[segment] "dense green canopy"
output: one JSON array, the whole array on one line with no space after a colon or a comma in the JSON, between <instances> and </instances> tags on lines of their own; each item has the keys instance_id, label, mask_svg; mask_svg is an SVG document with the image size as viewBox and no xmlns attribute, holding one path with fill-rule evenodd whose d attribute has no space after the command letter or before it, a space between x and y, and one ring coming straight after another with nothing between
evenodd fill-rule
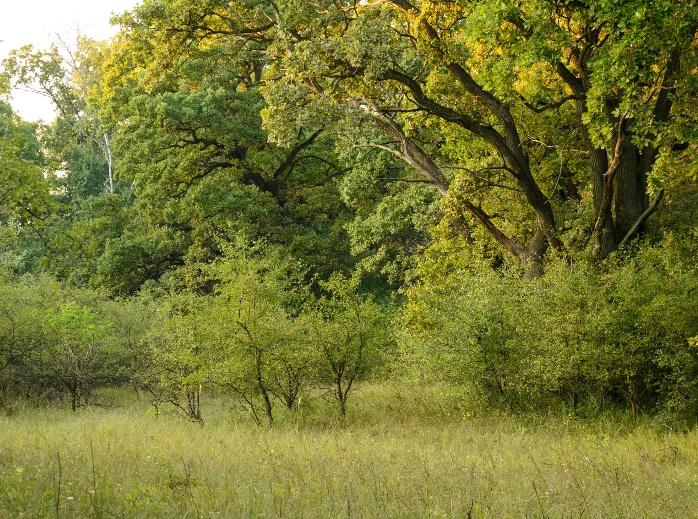
<instances>
[{"instance_id":1,"label":"dense green canopy","mask_svg":"<svg viewBox=\"0 0 698 519\"><path fill-rule=\"evenodd\" d=\"M551 394L576 406L584 398L675 409L696 407L695 399L681 396L696 385L695 265L698 180L698 7L694 1L656 0L316 0L148 0L113 19L120 32L109 43L84 40L46 50L24 47L5 60L0 103L0 276L9 283L45 283L44 275L63 284L64 290L97 290L98 298L149 297L163 328L142 334L153 357L138 371L172 401L186 393L185 413L200 419L197 387L210 382L237 394L271 421L274 397L291 406L306 380L332 385L343 410L353 382L398 358L397 365L478 386L488 400L545 402ZM53 100L59 117L48 125L30 125L13 114L7 100L10 85L33 89ZM73 314L78 327L100 319L83 302L51 313L56 327ZM106 339L101 336L88 341L96 356ZM269 310L249 322L241 316L261 307ZM180 375L167 380L154 366Z\"/></svg>"}]
</instances>

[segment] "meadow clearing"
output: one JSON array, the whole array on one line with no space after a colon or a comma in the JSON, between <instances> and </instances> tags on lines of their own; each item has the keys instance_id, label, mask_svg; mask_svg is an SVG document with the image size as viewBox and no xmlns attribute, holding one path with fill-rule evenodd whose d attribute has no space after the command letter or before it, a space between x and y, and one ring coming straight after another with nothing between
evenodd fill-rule
<instances>
[{"instance_id":1,"label":"meadow clearing","mask_svg":"<svg viewBox=\"0 0 698 519\"><path fill-rule=\"evenodd\" d=\"M156 415L145 401L81 409L75 415L67 409L17 409L13 415L0 417L0 517L38 518L138 517L147 518L312 517L582 517L683 518L698 517L698 431L675 431L658 421L640 423L618 419L589 421L557 417L517 418L502 416L474 417L450 405L430 406L429 395L374 386L362 389L345 422L321 420L310 407L282 418L273 428L258 427L220 398L206 404L209 420L202 426L168 414ZM313 406L326 405L320 398Z\"/></svg>"}]
</instances>

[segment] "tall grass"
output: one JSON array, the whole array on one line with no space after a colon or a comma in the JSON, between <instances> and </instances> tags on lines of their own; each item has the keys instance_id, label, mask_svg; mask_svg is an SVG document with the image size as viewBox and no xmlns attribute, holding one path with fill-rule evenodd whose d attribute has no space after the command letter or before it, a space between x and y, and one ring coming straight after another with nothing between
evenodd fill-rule
<instances>
[{"instance_id":1,"label":"tall grass","mask_svg":"<svg viewBox=\"0 0 698 519\"><path fill-rule=\"evenodd\" d=\"M321 421L309 410L304 417L289 417L272 430L256 427L218 401L207 408L209 419L204 427L169 415L157 416L139 403L119 408L87 408L74 415L65 409L23 409L13 416L0 418L0 517L53 518L115 517L174 518L285 517L644 517L681 518L698 517L698 431L674 432L665 427L646 424L632 427L612 421L590 424L559 418L535 421L502 417L468 418L454 405L433 406L426 393L371 387L357 394L353 412L346 423Z\"/></svg>"}]
</instances>

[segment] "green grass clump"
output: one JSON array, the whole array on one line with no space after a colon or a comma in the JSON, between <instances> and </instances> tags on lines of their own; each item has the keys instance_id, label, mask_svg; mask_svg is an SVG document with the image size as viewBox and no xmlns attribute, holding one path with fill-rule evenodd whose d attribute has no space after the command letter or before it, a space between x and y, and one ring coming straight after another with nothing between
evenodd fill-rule
<instances>
[{"instance_id":1,"label":"green grass clump","mask_svg":"<svg viewBox=\"0 0 698 519\"><path fill-rule=\"evenodd\" d=\"M363 391L377 401L373 407L357 403L345 424L288 418L273 429L258 428L230 411L219 401L207 408L210 418L203 427L166 414L157 416L138 402L121 408L86 408L76 414L63 410L21 410L14 416L0 418L0 517L50 518L125 517L132 518L329 517L644 517L681 518L698 517L698 431L677 432L648 425L629 427L613 421L591 424L558 418L535 421L503 417L469 418L447 409L419 414L416 406L426 403L405 397L401 415L399 395L376 386Z\"/></svg>"}]
</instances>

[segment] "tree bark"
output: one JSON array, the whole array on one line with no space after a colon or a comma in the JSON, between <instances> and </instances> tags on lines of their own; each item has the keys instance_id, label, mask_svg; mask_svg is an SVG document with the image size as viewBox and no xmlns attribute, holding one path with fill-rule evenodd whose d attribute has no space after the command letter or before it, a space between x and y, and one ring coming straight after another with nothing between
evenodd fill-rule
<instances>
[{"instance_id":1,"label":"tree bark","mask_svg":"<svg viewBox=\"0 0 698 519\"><path fill-rule=\"evenodd\" d=\"M615 244L619 243L647 208L648 204L646 184L644 173L640 167L640 159L637 147L630 142L630 135L626 135L623 146L620 166L615 178L614 189L615 237ZM642 234L642 229L639 229L638 234Z\"/></svg>"},{"instance_id":2,"label":"tree bark","mask_svg":"<svg viewBox=\"0 0 698 519\"><path fill-rule=\"evenodd\" d=\"M273 406L266 386L264 382L262 371L262 353L258 350L256 353L256 365L255 363L257 377L258 389L263 399L265 415L266 415L269 426L273 425Z\"/></svg>"},{"instance_id":3,"label":"tree bark","mask_svg":"<svg viewBox=\"0 0 698 519\"><path fill-rule=\"evenodd\" d=\"M601 214L605 186L604 175L608 168L608 157L606 151L602 149L592 147L590 142L587 138L589 144L590 152L590 166L592 177L593 207L594 211L594 222L601 218L599 232L592 237L592 258L606 258L615 248L616 244L614 223L611 212L607 211Z\"/></svg>"},{"instance_id":4,"label":"tree bark","mask_svg":"<svg viewBox=\"0 0 698 519\"><path fill-rule=\"evenodd\" d=\"M607 151L593 146L584 117L587 112L586 95L590 86L587 64L590 54L573 49L576 74L560 61L557 66L557 73L570 89L575 97L581 132L589 153L594 205L594 225L591 241L591 256L597 260L602 260L631 238L643 234L646 219L655 211L661 195L651 211L647 191L648 176L655 163L659 150L651 144L641 150L632 142L631 125L621 125L619 135L622 139L622 146L613 156L618 161L617 168L612 172L613 180L609 183L608 173L612 170ZM681 67L681 51L675 48L668 56L662 81L655 102L653 117L655 123L665 123L669 119L672 106L672 95L676 90L675 77ZM609 118L612 116L614 101L610 97L607 101ZM596 33L592 38L599 38ZM587 43L596 44L595 40Z\"/></svg>"}]
</instances>

